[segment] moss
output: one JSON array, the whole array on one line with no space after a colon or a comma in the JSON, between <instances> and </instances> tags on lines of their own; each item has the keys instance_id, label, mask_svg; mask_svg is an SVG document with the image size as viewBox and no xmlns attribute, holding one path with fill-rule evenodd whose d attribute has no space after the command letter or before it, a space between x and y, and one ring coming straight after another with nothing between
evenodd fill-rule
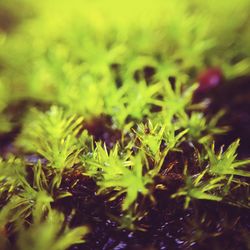
<instances>
[{"instance_id":1,"label":"moss","mask_svg":"<svg viewBox=\"0 0 250 250\"><path fill-rule=\"evenodd\" d=\"M21 15L17 5L6 1L0 4L0 192L0 249L149 249L207 249L207 241L217 250L225 243L228 249L247 249L249 245L247 238L249 203L249 151L245 150L238 158L237 148L242 152L240 140L245 146L247 139L238 128L244 127L248 106L248 88L231 79L249 74L249 4L247 0L217 1L169 1L157 0L153 3L128 1L119 5L114 0L85 2L79 0L34 2L30 0L23 0L19 2L26 11ZM234 91L238 86L247 92ZM215 73L216 84L210 82ZM239 110L243 116L235 116ZM246 135L249 129L242 129ZM233 106L233 114L229 113Z\"/></svg>"}]
</instances>

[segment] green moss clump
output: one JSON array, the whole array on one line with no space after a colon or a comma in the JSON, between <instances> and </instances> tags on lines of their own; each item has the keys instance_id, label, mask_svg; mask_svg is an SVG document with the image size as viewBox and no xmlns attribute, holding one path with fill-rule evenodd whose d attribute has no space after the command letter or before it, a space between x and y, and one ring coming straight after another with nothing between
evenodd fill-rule
<instances>
[{"instance_id":1,"label":"green moss clump","mask_svg":"<svg viewBox=\"0 0 250 250\"><path fill-rule=\"evenodd\" d=\"M230 128L219 122L228 110L217 110L212 115L207 113L208 102L204 98L198 103L193 100L199 92L197 78L201 70L211 67L219 67L223 72L225 80L249 74L250 38L249 22L250 5L248 0L214 1L174 1L157 0L152 3L145 1L128 1L121 3L111 0L83 1L79 0L34 2L30 0L6 1L0 3L0 196L0 249L34 249L39 250L90 249L129 249L136 246L157 249L163 246L202 249L210 239L215 249L219 248L226 237L229 249L247 249L247 227L244 223L249 209L249 159L237 159L237 150L241 139L233 140L226 150L217 143L217 136L228 132ZM21 15L19 9L20 3L25 10ZM227 237L231 234L238 237Z\"/></svg>"}]
</instances>

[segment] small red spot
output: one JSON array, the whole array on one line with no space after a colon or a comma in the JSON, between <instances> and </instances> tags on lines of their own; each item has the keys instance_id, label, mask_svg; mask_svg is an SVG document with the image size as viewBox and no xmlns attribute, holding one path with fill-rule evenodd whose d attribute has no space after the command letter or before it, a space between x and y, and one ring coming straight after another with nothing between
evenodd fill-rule
<instances>
[{"instance_id":1,"label":"small red spot","mask_svg":"<svg viewBox=\"0 0 250 250\"><path fill-rule=\"evenodd\" d=\"M199 74L197 79L199 83L199 86L198 91L206 91L211 89L217 86L222 82L223 78L223 74L221 70L219 68L215 67L214 68L210 68L203 71Z\"/></svg>"}]
</instances>

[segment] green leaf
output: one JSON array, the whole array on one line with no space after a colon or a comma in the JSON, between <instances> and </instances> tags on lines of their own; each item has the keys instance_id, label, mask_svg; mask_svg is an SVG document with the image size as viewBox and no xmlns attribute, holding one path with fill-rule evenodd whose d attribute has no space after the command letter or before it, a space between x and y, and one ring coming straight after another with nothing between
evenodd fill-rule
<instances>
[{"instance_id":1,"label":"green leaf","mask_svg":"<svg viewBox=\"0 0 250 250\"><path fill-rule=\"evenodd\" d=\"M100 143L97 143L95 151L91 160L87 160L87 172L92 176L96 176L98 184L100 188L99 192L112 192L113 190L118 192L111 198L111 200L116 199L119 195L124 194L125 196L122 206L122 210L128 210L132 204L136 201L139 193L143 195L149 195L149 191L146 186L153 182L152 177L148 174L143 174L145 161L143 155L139 154L132 157L130 153L120 154L118 144L109 152L107 151L106 146L102 147Z\"/></svg>"},{"instance_id":2,"label":"green leaf","mask_svg":"<svg viewBox=\"0 0 250 250\"><path fill-rule=\"evenodd\" d=\"M244 167L250 164L250 159L244 160L236 160L237 156L237 155L236 151L239 146L240 142L239 138L229 146L225 152L223 152L223 148L221 148L220 152L217 154L215 154L214 149L214 145L212 145L212 149L208 148L207 149L209 160L210 172L217 175L236 175L250 177L250 173L242 169L237 169L240 167Z\"/></svg>"}]
</instances>

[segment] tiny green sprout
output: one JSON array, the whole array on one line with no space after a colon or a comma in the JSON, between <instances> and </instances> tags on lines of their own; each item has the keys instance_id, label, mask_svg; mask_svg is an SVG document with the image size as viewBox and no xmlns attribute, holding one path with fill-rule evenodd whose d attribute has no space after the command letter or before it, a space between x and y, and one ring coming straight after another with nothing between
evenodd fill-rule
<instances>
[{"instance_id":1,"label":"tiny green sprout","mask_svg":"<svg viewBox=\"0 0 250 250\"><path fill-rule=\"evenodd\" d=\"M34 209L33 216L33 223L27 229L22 223L16 224L18 225L19 233L18 238L16 244L19 250L34 250L32 249L41 250L53 249L56 250L66 250L71 246L75 244L79 244L84 242L83 237L87 234L89 230L86 226L80 226L73 229L69 228L65 222L65 218L63 214L55 210L51 210L50 206L46 213L40 205L40 202L37 202L36 208Z\"/></svg>"},{"instance_id":2,"label":"tiny green sprout","mask_svg":"<svg viewBox=\"0 0 250 250\"><path fill-rule=\"evenodd\" d=\"M145 81L141 81L137 83L133 80L126 80L124 84L119 89L115 88L107 97L105 102L107 113L113 116L115 121L119 127L123 128L126 124L126 120L129 116L135 119L142 119L146 115L150 115L150 109L152 104L158 104L157 95L159 95L162 87L160 83L156 83L148 86Z\"/></svg>"},{"instance_id":3,"label":"tiny green sprout","mask_svg":"<svg viewBox=\"0 0 250 250\"><path fill-rule=\"evenodd\" d=\"M131 153L126 153L122 157L119 153L118 148L119 150L118 143L109 153L105 146L102 148L101 143L97 143L95 151L93 155L93 159L87 161L88 166L87 171L91 176L95 175L97 179L97 183L100 188L99 193L106 193L113 190L118 192L111 197L111 200L113 200L125 193L125 197L122 204L122 210L128 210L132 204L136 201L138 194L140 193L145 196L149 194L149 190L147 188L148 184L152 183L152 178L147 173L143 175L143 171L145 164L145 158L141 153L135 156L131 156Z\"/></svg>"},{"instance_id":4,"label":"tiny green sprout","mask_svg":"<svg viewBox=\"0 0 250 250\"><path fill-rule=\"evenodd\" d=\"M197 89L198 85L196 84L192 84L191 86L187 87L185 85L185 89L183 92L183 84L179 81L176 82L176 85L174 90L169 82L167 81L163 83L164 89L164 98L162 102L161 103L163 110L168 113L172 116L179 114L183 114L185 113L185 109L191 104L194 91Z\"/></svg>"},{"instance_id":5,"label":"tiny green sprout","mask_svg":"<svg viewBox=\"0 0 250 250\"><path fill-rule=\"evenodd\" d=\"M150 110L151 104L155 104L157 101L157 94L159 94L162 87L160 83L153 84L148 86L145 81L140 81L137 85L133 82L131 82L130 87L127 93L127 103L126 105L130 115L135 118L137 119L141 119L144 115L146 115L150 114Z\"/></svg>"},{"instance_id":6,"label":"tiny green sprout","mask_svg":"<svg viewBox=\"0 0 250 250\"><path fill-rule=\"evenodd\" d=\"M189 129L188 134L188 136L199 141L201 143L206 143L212 139L214 134L220 134L224 133L227 129L226 127L216 127L217 124L219 120L224 113L223 111L219 111L210 121L207 121L203 113L199 112L192 112L190 116L186 113L183 113L178 116L178 125L181 127Z\"/></svg>"},{"instance_id":7,"label":"tiny green sprout","mask_svg":"<svg viewBox=\"0 0 250 250\"><path fill-rule=\"evenodd\" d=\"M48 196L44 191L36 191L33 189L29 188L29 190L24 190L20 193L17 195L12 196L11 198L1 211L0 214L0 225L4 225L10 222L15 222L19 220L20 219L25 219L29 217L32 213L32 211L39 197L43 197L43 204L44 208L48 207L49 203L53 201L52 197Z\"/></svg>"},{"instance_id":8,"label":"tiny green sprout","mask_svg":"<svg viewBox=\"0 0 250 250\"><path fill-rule=\"evenodd\" d=\"M30 216L34 207L38 200L44 207L48 207L48 206L54 199L48 194L44 188L44 177L39 170L39 166L36 168L34 168L34 177L35 175L33 186L29 183L26 176L26 172L24 162L18 159L11 158L6 162L4 174L2 172L0 178L4 178L5 182L3 182L8 188L8 192L10 196L8 200L5 205L0 212L0 224L4 225L9 222L14 222L21 218L25 219ZM3 166L5 163L3 161ZM1 192L3 191L1 187Z\"/></svg>"},{"instance_id":9,"label":"tiny green sprout","mask_svg":"<svg viewBox=\"0 0 250 250\"><path fill-rule=\"evenodd\" d=\"M179 117L179 122L182 127L189 128L189 133L188 133L192 138L199 139L201 136L203 131L205 131L207 127L206 126L206 120L203 114L204 113L196 112L192 112L191 116L189 117L186 113L183 115Z\"/></svg>"},{"instance_id":10,"label":"tiny green sprout","mask_svg":"<svg viewBox=\"0 0 250 250\"><path fill-rule=\"evenodd\" d=\"M178 132L176 131L178 130L177 128L174 124L172 125L168 124L170 125L165 127L167 128L164 130L163 139L165 140L167 147L168 150L177 150L177 147L180 142L183 141L184 137L188 132L190 130L186 129L182 131Z\"/></svg>"},{"instance_id":11,"label":"tiny green sprout","mask_svg":"<svg viewBox=\"0 0 250 250\"><path fill-rule=\"evenodd\" d=\"M8 160L4 161L4 160L0 158L0 194L2 194L6 192L10 195L15 189L24 183L26 183L25 179L27 174L26 173L24 166L24 162L22 160L15 158L12 155Z\"/></svg>"},{"instance_id":12,"label":"tiny green sprout","mask_svg":"<svg viewBox=\"0 0 250 250\"><path fill-rule=\"evenodd\" d=\"M166 151L172 150L176 150L176 148L180 142L184 139L184 135L188 133L188 129L186 129L178 133L179 128L176 124L172 123L170 123L167 119L162 125L161 123L157 123L154 125L151 120L148 120L148 123L144 125L144 124L139 125L137 130L136 133L144 148L149 154L150 155L154 158L160 153L160 146L163 140L165 142L166 146ZM148 148L149 150L146 149Z\"/></svg>"},{"instance_id":13,"label":"tiny green sprout","mask_svg":"<svg viewBox=\"0 0 250 250\"><path fill-rule=\"evenodd\" d=\"M162 166L163 162L169 151L179 151L178 146L183 140L188 131L188 129L178 132L177 133L178 128L175 123L171 123L167 118L164 123L157 123L154 125L149 119L147 124L140 124L136 132L137 136L141 143L140 149L153 159L155 164L154 168L150 169L149 172L152 177L158 174ZM164 148L161 149L161 144L164 143Z\"/></svg>"},{"instance_id":14,"label":"tiny green sprout","mask_svg":"<svg viewBox=\"0 0 250 250\"><path fill-rule=\"evenodd\" d=\"M237 175L241 176L250 177L250 173L244 170L237 168L246 166L250 164L250 159L242 160L236 160L237 156L237 155L236 151L239 146L240 142L239 138L229 146L225 152L223 152L223 147L221 147L220 152L216 155L215 153L214 144L212 144L212 148L207 148L207 151L209 159L209 170L212 174L221 175Z\"/></svg>"},{"instance_id":15,"label":"tiny green sprout","mask_svg":"<svg viewBox=\"0 0 250 250\"><path fill-rule=\"evenodd\" d=\"M153 158L160 150L160 146L163 139L163 135L165 128L165 126L160 127L160 124L153 125L153 124L149 119L148 122L146 124L142 124L138 125L138 129L135 132L138 138L142 144L143 149Z\"/></svg>"},{"instance_id":16,"label":"tiny green sprout","mask_svg":"<svg viewBox=\"0 0 250 250\"><path fill-rule=\"evenodd\" d=\"M181 196L185 196L185 200L184 209L188 208L190 203L191 199L199 199L204 200L221 201L223 198L212 193L212 191L214 192L224 186L223 180L224 182L225 178L224 176L214 178L210 178L207 180L203 180L205 175L208 171L206 169L195 177L191 177L186 175L186 166L184 172L185 172L186 178L185 186L179 189L176 193L172 195L172 199Z\"/></svg>"},{"instance_id":17,"label":"tiny green sprout","mask_svg":"<svg viewBox=\"0 0 250 250\"><path fill-rule=\"evenodd\" d=\"M44 113L34 110L30 118L33 119L29 121L28 120L23 132L20 136L17 143L23 147L28 151L36 152L48 160L49 164L48 165L56 169L61 170L65 168L69 168L73 166L76 162L81 149L77 147L77 140L76 136L79 134L83 120L83 118L75 115L69 115L60 108L53 106L48 112Z\"/></svg>"}]
</instances>

